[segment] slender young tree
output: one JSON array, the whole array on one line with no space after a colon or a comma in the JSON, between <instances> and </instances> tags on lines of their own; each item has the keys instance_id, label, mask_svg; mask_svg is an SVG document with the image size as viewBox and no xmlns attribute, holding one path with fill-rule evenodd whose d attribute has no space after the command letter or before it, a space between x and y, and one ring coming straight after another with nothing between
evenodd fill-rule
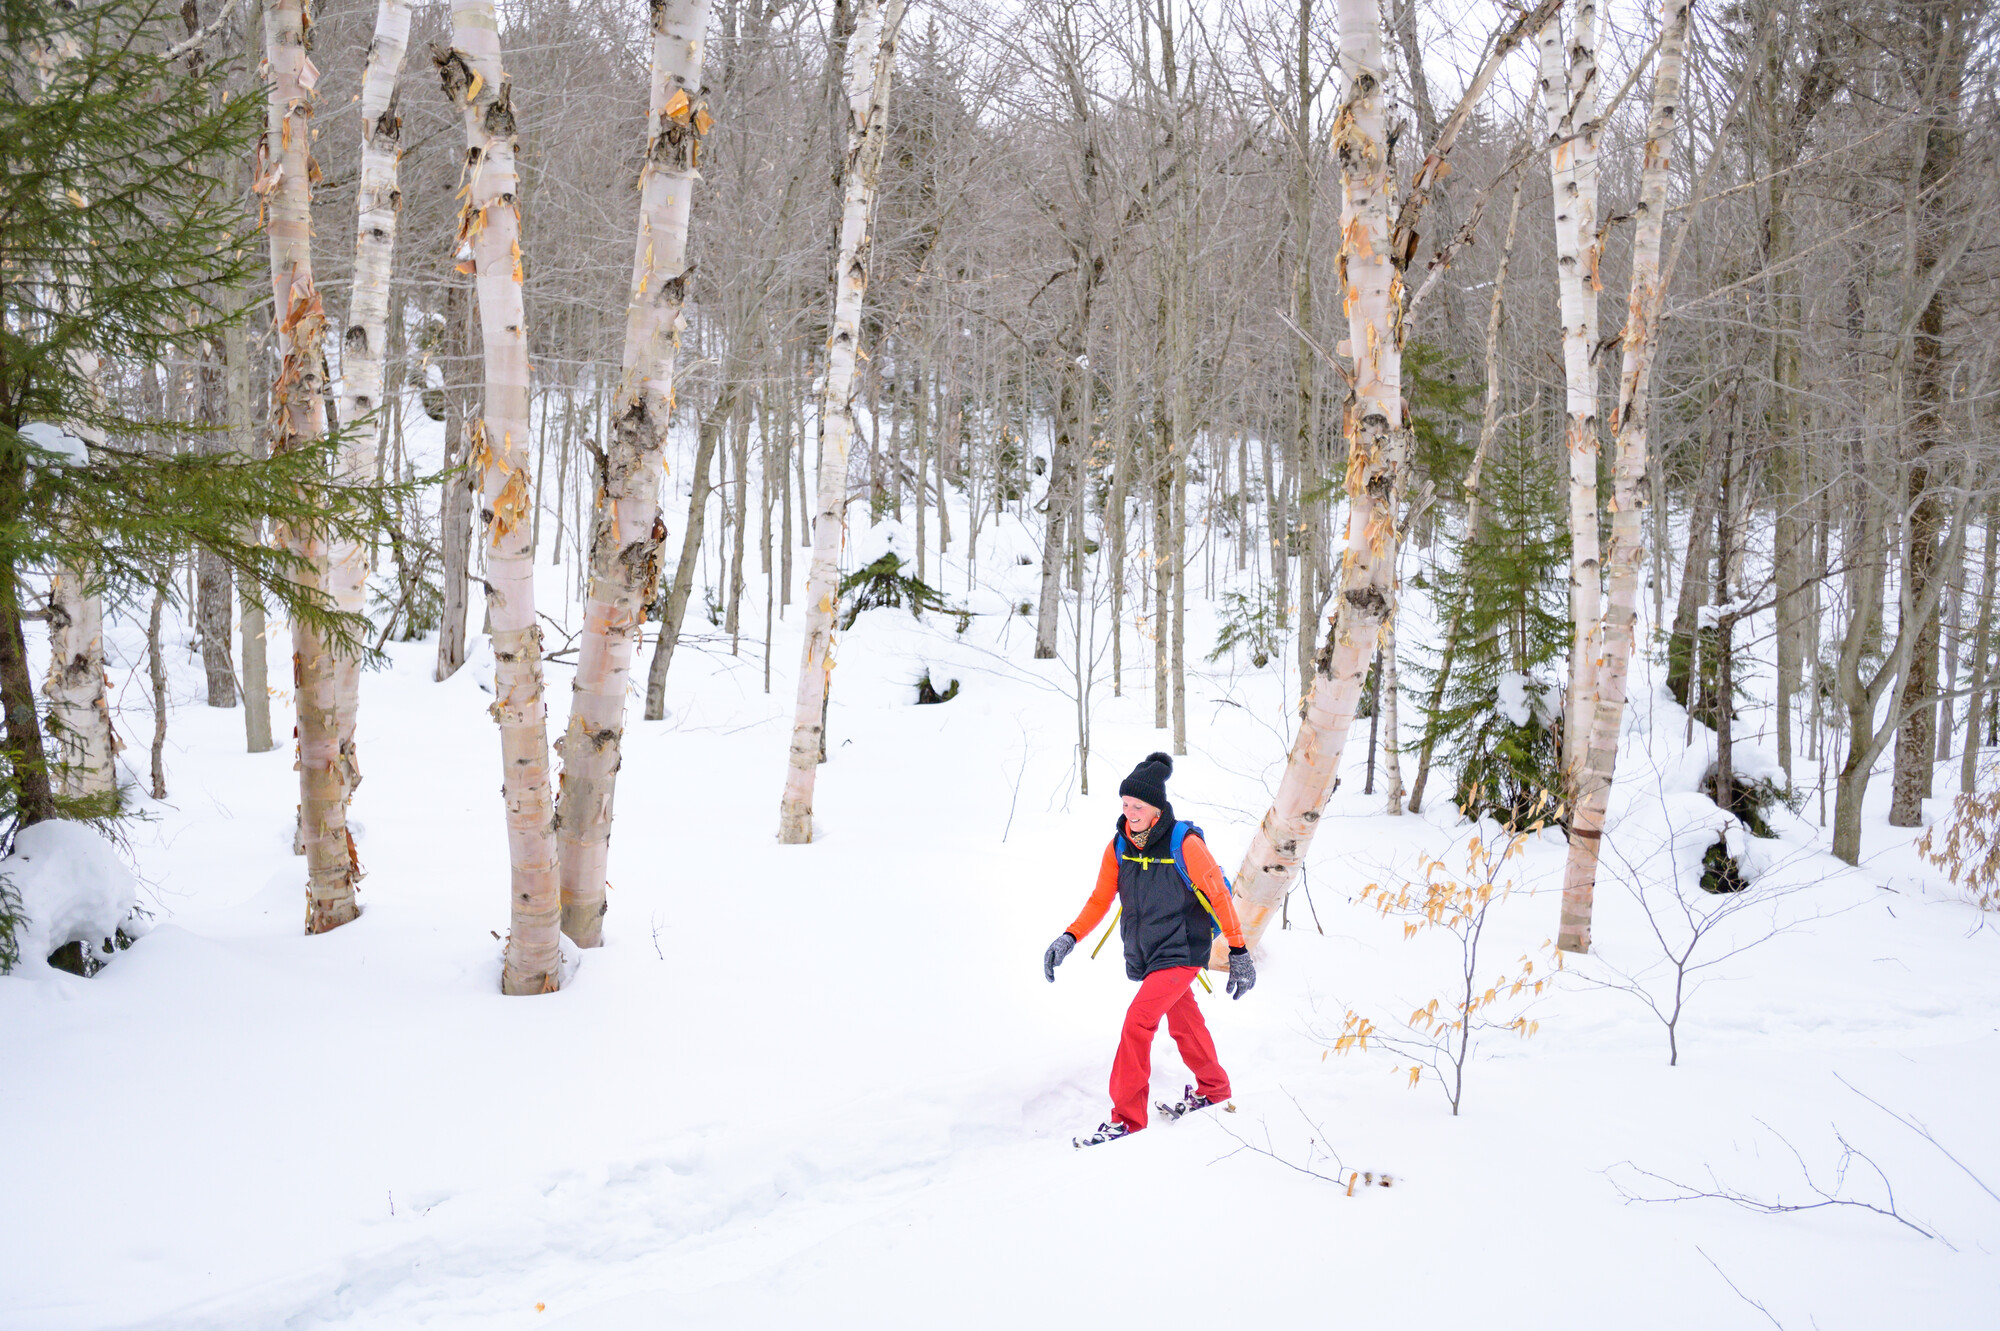
<instances>
[{"instance_id":1,"label":"slender young tree","mask_svg":"<svg viewBox=\"0 0 2000 1331\"><path fill-rule=\"evenodd\" d=\"M1634 249L1623 344L1620 397L1614 424L1616 434L1607 609L1603 620L1601 658L1586 756L1571 824L1558 947L1577 954L1587 952L1600 843L1623 722L1640 587L1646 553L1644 523L1648 483L1647 430L1652 367L1658 345L1664 292L1661 258L1672 145L1677 130L1683 54L1693 0L1663 0L1653 94L1636 215Z\"/></svg>"},{"instance_id":2,"label":"slender young tree","mask_svg":"<svg viewBox=\"0 0 2000 1331\"><path fill-rule=\"evenodd\" d=\"M116 792L116 755L119 746L110 720L103 643L103 602L83 569L59 566L51 573L48 602L50 661L42 692L50 704L49 732L57 747L56 787L65 796L109 796ZM27 54L36 67L40 89L48 96L62 60L76 53L75 37L58 31L51 42L33 42ZM87 344L69 353L73 369L86 388L96 412L103 411L104 393L101 358ZM87 414L67 422L67 431L90 447L103 447L105 434ZM88 301L80 294L66 300L80 316L89 317Z\"/></svg>"},{"instance_id":3,"label":"slender young tree","mask_svg":"<svg viewBox=\"0 0 2000 1331\"><path fill-rule=\"evenodd\" d=\"M377 475L378 413L385 400L383 382L390 277L400 199L398 180L401 121L397 106L397 86L410 28L410 0L379 0L374 32L367 57L360 102L361 144L355 249L348 324L341 338L342 382L339 417L345 428L338 465L343 480L364 485ZM337 742L345 797L350 798L360 779L355 730L362 662L358 652L342 652L335 662ZM342 612L364 614L369 551L363 543L343 540L329 544L327 590Z\"/></svg>"},{"instance_id":4,"label":"slender young tree","mask_svg":"<svg viewBox=\"0 0 2000 1331\"><path fill-rule=\"evenodd\" d=\"M272 452L276 454L315 444L326 436L324 340L328 321L314 280L311 247L312 126L318 71L308 56L308 24L303 0L267 0L264 16L269 121L259 152L258 191L265 196L279 373L272 387ZM337 722L338 700L334 644L315 625L294 616L292 626L301 800L298 830L308 864L306 932L322 933L354 919L359 912L355 891L360 872L349 828ZM278 537L302 560L314 590L327 591L327 532L311 521L282 526Z\"/></svg>"},{"instance_id":5,"label":"slender young tree","mask_svg":"<svg viewBox=\"0 0 2000 1331\"><path fill-rule=\"evenodd\" d=\"M540 634L535 611L529 435L530 386L522 266L516 121L493 0L452 0L453 49L434 54L447 96L463 113L467 139L459 243L473 274L484 353L484 415L472 423L470 466L485 531L487 604L495 666L495 701L491 709L500 731L511 876L511 922L502 974L503 994L551 992L560 986L560 904L553 787L550 777Z\"/></svg>"},{"instance_id":6,"label":"slender young tree","mask_svg":"<svg viewBox=\"0 0 2000 1331\"><path fill-rule=\"evenodd\" d=\"M601 464L591 545L590 581L568 727L558 746L562 762L559 835L563 931L582 948L600 946L606 902L606 873L628 685L647 610L657 593L664 526L659 514L664 452L673 406L673 374L689 271L685 255L692 196L702 139L712 123L702 89L703 42L713 0L660 0L652 9L653 44L651 100L621 381L613 401L609 444Z\"/></svg>"},{"instance_id":7,"label":"slender young tree","mask_svg":"<svg viewBox=\"0 0 2000 1331\"><path fill-rule=\"evenodd\" d=\"M1595 0L1576 0L1573 37L1565 54L1560 17L1552 18L1541 34L1540 86L1547 120L1568 422L1565 439L1570 472L1570 585L1573 634L1563 742L1564 772L1572 784L1579 778L1593 698L1601 596L1597 507L1597 371L1599 267L1602 247L1597 224L1598 140Z\"/></svg>"},{"instance_id":8,"label":"slender young tree","mask_svg":"<svg viewBox=\"0 0 2000 1331\"><path fill-rule=\"evenodd\" d=\"M819 413L821 454L812 558L805 601L805 638L778 838L789 845L811 841L813 793L822 747L825 710L831 671L839 555L845 528L848 450L854 431L852 400L862 312L868 281L869 223L887 130L887 114L896 38L903 12L903 0L860 0L846 53L847 148L843 168L843 206L834 276L833 314L824 390Z\"/></svg>"}]
</instances>

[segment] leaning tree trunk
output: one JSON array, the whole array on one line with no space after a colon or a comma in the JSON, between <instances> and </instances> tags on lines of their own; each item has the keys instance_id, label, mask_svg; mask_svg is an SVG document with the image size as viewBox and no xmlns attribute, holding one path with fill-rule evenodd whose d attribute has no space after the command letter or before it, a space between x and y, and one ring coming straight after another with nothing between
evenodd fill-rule
<instances>
[{"instance_id":1,"label":"leaning tree trunk","mask_svg":"<svg viewBox=\"0 0 2000 1331\"><path fill-rule=\"evenodd\" d=\"M601 465L591 546L590 581L568 727L558 747L562 762L559 839L563 931L582 948L600 946L616 777L620 764L627 689L647 610L657 591L664 526L659 515L664 452L672 410L675 355L688 278L685 249L700 144L712 121L701 93L702 43L713 0L670 0L653 5L653 65L647 153L640 180L640 211L621 380L612 406L610 438Z\"/></svg>"},{"instance_id":2,"label":"leaning tree trunk","mask_svg":"<svg viewBox=\"0 0 2000 1331\"><path fill-rule=\"evenodd\" d=\"M1645 557L1644 510L1648 502L1647 422L1651 371L1658 344L1664 291L1661 256L1672 144L1677 124L1683 53L1693 0L1663 0L1652 106L1636 212L1633 264L1624 334L1620 399L1615 422L1616 450L1609 559L1609 605L1603 621L1600 665L1586 757L1571 826L1558 947L1575 953L1587 953L1601 837L1622 728L1639 593Z\"/></svg>"},{"instance_id":3,"label":"leaning tree trunk","mask_svg":"<svg viewBox=\"0 0 2000 1331\"><path fill-rule=\"evenodd\" d=\"M1254 945L1285 899L1319 822L1321 809L1334 782L1378 632L1392 605L1396 513L1389 500L1402 465L1401 288L1389 245L1396 184L1388 168L1383 84L1387 74L1379 15L1372 0L1339 0L1340 57L1348 92L1335 120L1333 142L1342 180L1341 265L1347 277L1349 338L1356 372L1342 418L1350 455L1346 479L1350 519L1331 636L1316 661L1310 696L1275 799L1253 839L1235 886L1246 940Z\"/></svg>"},{"instance_id":4,"label":"leaning tree trunk","mask_svg":"<svg viewBox=\"0 0 2000 1331\"><path fill-rule=\"evenodd\" d=\"M649 666L644 716L649 722L665 718L665 684L681 631L704 538L708 502L714 488L710 480L716 448L745 390L743 369L731 374L718 400L698 427L696 452L691 473L691 493L684 530L682 550L662 605L660 626Z\"/></svg>"},{"instance_id":5,"label":"leaning tree trunk","mask_svg":"<svg viewBox=\"0 0 2000 1331\"><path fill-rule=\"evenodd\" d=\"M854 429L852 406L853 377L861 330L860 317L868 279L869 238L867 231L883 149L896 33L903 14L903 0L860 0L847 50L846 94L849 111L846 158L843 169L844 201L834 279L834 305L825 384L820 411L821 447L817 510L805 608L805 637L778 838L787 845L811 842L813 797L831 669L839 557L845 521L848 452Z\"/></svg>"},{"instance_id":6,"label":"leaning tree trunk","mask_svg":"<svg viewBox=\"0 0 2000 1331\"><path fill-rule=\"evenodd\" d=\"M529 363L523 302L515 119L493 0L452 0L453 50L434 54L448 98L463 112L467 139L464 199L458 241L473 273L483 346L485 415L471 425L470 471L485 527L486 598L495 668L493 714L500 730L511 877L511 917L502 976L503 994L551 992L560 986L560 899L539 630L535 612L529 431Z\"/></svg>"},{"instance_id":7,"label":"leaning tree trunk","mask_svg":"<svg viewBox=\"0 0 2000 1331\"><path fill-rule=\"evenodd\" d=\"M311 246L310 143L317 72L307 55L304 0L270 0L264 12L269 108L268 128L259 149L259 188L266 196L279 373L272 389L272 452L281 453L319 439L326 433L324 342L327 320L313 277ZM357 917L355 886L360 874L346 820L337 728L336 674L333 651L324 634L294 615L292 625L301 800L299 831L307 861L307 933L325 932ZM278 534L304 562L308 577L325 588L327 545L323 532L308 524Z\"/></svg>"},{"instance_id":8,"label":"leaning tree trunk","mask_svg":"<svg viewBox=\"0 0 2000 1331\"><path fill-rule=\"evenodd\" d=\"M361 95L361 147L353 276L348 325L342 336L342 388L339 418L347 431L336 466L342 481L363 486L375 480L377 415L384 401L383 379L390 278L400 194L398 184L401 124L397 109L397 81L406 48L410 23L410 0L379 0L375 28L367 58ZM361 659L359 651L343 651L336 656L336 725L344 794L349 799L361 780L355 738ZM369 551L357 540L335 539L329 547L327 589L338 610L358 616L364 614Z\"/></svg>"},{"instance_id":9,"label":"leaning tree trunk","mask_svg":"<svg viewBox=\"0 0 2000 1331\"><path fill-rule=\"evenodd\" d=\"M1541 33L1540 83L1547 119L1567 403L1566 451L1569 459L1570 598L1573 628L1562 754L1564 778L1574 786L1579 779L1595 690L1600 590L1597 484L1598 443L1596 368L1600 245L1597 232L1598 126L1596 114L1595 0L1577 0L1574 37L1565 63L1560 19L1552 19Z\"/></svg>"}]
</instances>

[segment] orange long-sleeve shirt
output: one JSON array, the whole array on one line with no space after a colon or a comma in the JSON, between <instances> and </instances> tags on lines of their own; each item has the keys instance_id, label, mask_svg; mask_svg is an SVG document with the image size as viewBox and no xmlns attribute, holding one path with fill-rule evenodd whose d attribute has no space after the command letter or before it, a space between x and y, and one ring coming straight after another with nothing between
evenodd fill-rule
<instances>
[{"instance_id":1,"label":"orange long-sleeve shirt","mask_svg":"<svg viewBox=\"0 0 2000 1331\"><path fill-rule=\"evenodd\" d=\"M1196 889L1213 912L1230 947L1245 946L1240 924L1221 869L1200 837L1190 832L1183 841L1182 854ZM1118 861L1115 838L1106 848L1095 887L1083 910L1066 931L1080 942L1104 918L1118 889Z\"/></svg>"}]
</instances>

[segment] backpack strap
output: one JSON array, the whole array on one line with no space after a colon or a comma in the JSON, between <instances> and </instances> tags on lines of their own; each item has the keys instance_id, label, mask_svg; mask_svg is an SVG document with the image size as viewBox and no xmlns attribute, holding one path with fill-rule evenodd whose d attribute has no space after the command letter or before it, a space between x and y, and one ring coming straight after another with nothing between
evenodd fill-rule
<instances>
[{"instance_id":1,"label":"backpack strap","mask_svg":"<svg viewBox=\"0 0 2000 1331\"><path fill-rule=\"evenodd\" d=\"M1189 834L1203 836L1202 829L1188 821L1178 821L1173 827L1170 840L1170 850L1171 856L1190 893L1211 917L1211 937L1219 936L1221 929L1220 923L1213 907L1202 893L1196 890L1184 857L1184 841Z\"/></svg>"}]
</instances>

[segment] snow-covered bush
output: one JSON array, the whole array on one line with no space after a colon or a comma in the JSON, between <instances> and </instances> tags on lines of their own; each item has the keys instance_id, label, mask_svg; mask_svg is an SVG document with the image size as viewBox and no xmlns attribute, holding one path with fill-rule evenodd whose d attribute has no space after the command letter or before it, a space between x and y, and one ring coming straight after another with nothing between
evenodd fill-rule
<instances>
[{"instance_id":1,"label":"snow-covered bush","mask_svg":"<svg viewBox=\"0 0 2000 1331\"><path fill-rule=\"evenodd\" d=\"M1449 751L1458 770L1454 802L1468 818L1492 817L1506 826L1523 826L1532 816L1529 811L1563 786L1557 689L1514 672L1502 675L1493 691L1491 708L1471 713L1469 727L1451 738Z\"/></svg>"},{"instance_id":2,"label":"snow-covered bush","mask_svg":"<svg viewBox=\"0 0 2000 1331\"><path fill-rule=\"evenodd\" d=\"M954 677L943 690L939 690L932 680L930 671L927 667L917 683L917 704L922 705L934 705L949 701L958 696L961 686L961 681Z\"/></svg>"},{"instance_id":3,"label":"snow-covered bush","mask_svg":"<svg viewBox=\"0 0 2000 1331\"><path fill-rule=\"evenodd\" d=\"M1720 789L1716 764L1710 764L1702 779L1702 788L1719 806L1736 815L1754 835L1765 838L1775 836L1768 819L1775 808L1784 807L1796 812L1805 792L1788 793L1785 774L1774 758L1757 749L1737 747L1734 751L1727 791Z\"/></svg>"},{"instance_id":4,"label":"snow-covered bush","mask_svg":"<svg viewBox=\"0 0 2000 1331\"><path fill-rule=\"evenodd\" d=\"M12 933L12 957L1 969L41 969L53 954L74 944L76 967L86 974L94 972L109 954L146 932L147 924L137 908L137 883L108 840L86 824L51 819L19 830L11 853L0 864L0 872L18 901Z\"/></svg>"},{"instance_id":5,"label":"snow-covered bush","mask_svg":"<svg viewBox=\"0 0 2000 1331\"><path fill-rule=\"evenodd\" d=\"M941 610L947 607L942 593L904 571L915 548L912 536L902 523L892 519L877 522L855 543L856 570L842 580L837 594L847 603L841 627L850 629L860 613L873 608L909 606L913 615L920 616L924 610Z\"/></svg>"},{"instance_id":6,"label":"snow-covered bush","mask_svg":"<svg viewBox=\"0 0 2000 1331\"><path fill-rule=\"evenodd\" d=\"M903 562L895 553L885 553L873 562L860 568L842 580L838 593L847 606L840 627L848 630L863 611L876 608L908 606L914 616L920 616L924 610L941 610L947 607L942 593L903 571Z\"/></svg>"}]
</instances>

